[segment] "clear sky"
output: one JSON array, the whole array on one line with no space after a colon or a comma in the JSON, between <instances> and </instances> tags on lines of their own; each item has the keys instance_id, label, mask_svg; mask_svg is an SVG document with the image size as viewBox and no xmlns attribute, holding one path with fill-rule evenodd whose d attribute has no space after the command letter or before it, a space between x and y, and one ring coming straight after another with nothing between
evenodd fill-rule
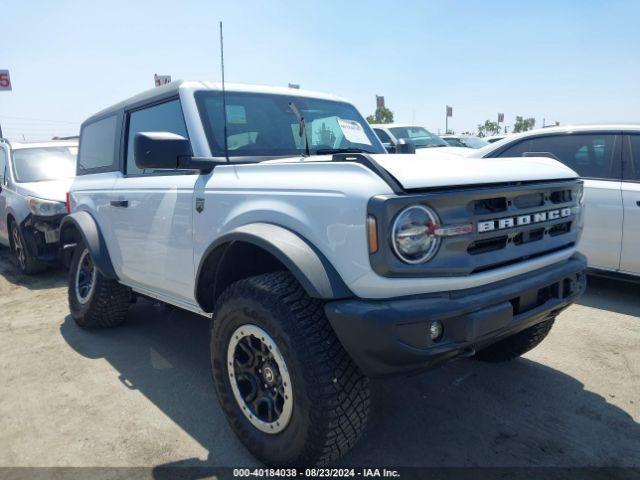
<instances>
[{"instance_id":1,"label":"clear sky","mask_svg":"<svg viewBox=\"0 0 640 480\"><path fill-rule=\"evenodd\" d=\"M454 106L450 127L457 131L475 130L477 124L504 111L507 126L519 115L536 117L538 127L546 117L547 123L640 122L640 0L530 1L404 1L299 0L295 1L135 1L57 1L0 0L0 69L10 69L14 91L0 93L0 122L7 137L32 139L76 133L80 122L96 111L153 86L153 73L170 74L175 79L220 80L218 21L224 21L226 81L286 86L288 82L301 84L302 88L336 93L351 100L365 116L375 110L375 94L384 95L397 121L418 123L434 131L444 130L445 104Z\"/></svg>"}]
</instances>

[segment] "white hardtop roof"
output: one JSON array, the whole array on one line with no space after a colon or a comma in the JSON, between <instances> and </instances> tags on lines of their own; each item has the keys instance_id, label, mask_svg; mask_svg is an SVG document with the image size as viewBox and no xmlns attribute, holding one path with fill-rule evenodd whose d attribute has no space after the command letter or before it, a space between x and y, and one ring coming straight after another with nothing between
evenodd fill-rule
<instances>
[{"instance_id":1,"label":"white hardtop roof","mask_svg":"<svg viewBox=\"0 0 640 480\"><path fill-rule=\"evenodd\" d=\"M151 100L160 96L166 96L173 92L177 93L181 90L203 90L222 91L222 86L221 82L177 80L162 86L149 89L100 111L90 117L100 117L105 115L122 109L132 104L141 103L147 100ZM331 94L293 88L235 83L229 83L225 82L225 90L228 92L249 92L256 93L275 94L347 102L344 98Z\"/></svg>"},{"instance_id":2,"label":"white hardtop roof","mask_svg":"<svg viewBox=\"0 0 640 480\"><path fill-rule=\"evenodd\" d=\"M57 147L61 147L70 146L68 147L78 146L78 140L52 140L50 141L35 141L31 142L27 141L18 142L12 141L9 142L10 148L14 150L18 149L33 148Z\"/></svg>"}]
</instances>

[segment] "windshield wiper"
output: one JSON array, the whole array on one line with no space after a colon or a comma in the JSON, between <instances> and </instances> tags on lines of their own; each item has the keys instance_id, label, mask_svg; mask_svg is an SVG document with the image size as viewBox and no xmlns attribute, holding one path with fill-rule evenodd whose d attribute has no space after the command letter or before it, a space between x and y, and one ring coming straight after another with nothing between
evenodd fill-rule
<instances>
[{"instance_id":1,"label":"windshield wiper","mask_svg":"<svg viewBox=\"0 0 640 480\"><path fill-rule=\"evenodd\" d=\"M289 107L293 112L297 119L299 123L299 135L301 138L304 134L305 142L305 148L306 156L310 156L308 140L306 129L306 124L303 116L300 111L297 107L293 102L289 102Z\"/></svg>"},{"instance_id":2,"label":"windshield wiper","mask_svg":"<svg viewBox=\"0 0 640 480\"><path fill-rule=\"evenodd\" d=\"M368 150L363 149L355 147L350 147L348 148L336 148L318 149L316 152L317 155L325 155L339 153L375 153Z\"/></svg>"}]
</instances>

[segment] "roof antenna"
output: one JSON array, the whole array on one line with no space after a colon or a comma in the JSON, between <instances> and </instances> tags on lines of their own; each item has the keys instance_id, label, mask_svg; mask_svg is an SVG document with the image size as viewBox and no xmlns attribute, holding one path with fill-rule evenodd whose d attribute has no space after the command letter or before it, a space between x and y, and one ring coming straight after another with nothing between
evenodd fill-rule
<instances>
[{"instance_id":1,"label":"roof antenna","mask_svg":"<svg viewBox=\"0 0 640 480\"><path fill-rule=\"evenodd\" d=\"M229 159L228 151L227 128L227 121L226 98L225 86L224 63L224 55L223 36L223 32L222 21L219 22L220 32L220 39L221 61L222 87L223 112L224 116L224 145L225 157L228 163Z\"/></svg>"}]
</instances>

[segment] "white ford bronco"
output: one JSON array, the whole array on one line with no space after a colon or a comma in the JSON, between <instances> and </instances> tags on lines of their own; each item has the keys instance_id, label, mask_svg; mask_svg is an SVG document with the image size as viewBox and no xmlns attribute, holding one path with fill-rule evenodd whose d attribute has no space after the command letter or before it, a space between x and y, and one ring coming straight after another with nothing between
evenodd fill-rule
<instances>
[{"instance_id":1,"label":"white ford bronco","mask_svg":"<svg viewBox=\"0 0 640 480\"><path fill-rule=\"evenodd\" d=\"M585 290L585 258L575 251L582 228L582 184L572 170L549 158L479 160L447 157L446 163L410 155L386 154L382 144L353 105L335 96L282 88L194 82L178 82L148 91L96 114L82 124L76 177L68 197L70 214L62 221L61 242L70 258L69 301L72 316L81 328L113 327L125 321L129 305L139 297L155 299L211 318L211 366L219 401L234 431L254 456L271 465L325 465L347 452L362 434L369 412L369 378L396 376L422 371L459 356L470 356L489 361L508 361L532 349L548 334L556 316Z\"/></svg>"}]
</instances>

